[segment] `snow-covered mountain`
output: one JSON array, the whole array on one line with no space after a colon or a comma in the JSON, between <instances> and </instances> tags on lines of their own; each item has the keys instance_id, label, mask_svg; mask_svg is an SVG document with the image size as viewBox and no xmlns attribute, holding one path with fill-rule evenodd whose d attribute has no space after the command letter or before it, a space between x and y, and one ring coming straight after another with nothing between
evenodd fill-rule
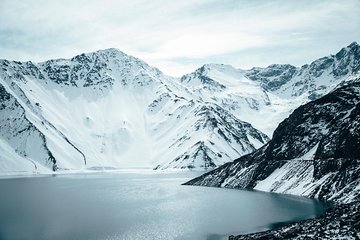
<instances>
[{"instance_id":1,"label":"snow-covered mountain","mask_svg":"<svg viewBox=\"0 0 360 240\"><path fill-rule=\"evenodd\" d=\"M312 197L344 203L354 202L360 200L360 100L360 78L356 81L344 85L321 98L299 107L286 119L282 122L274 132L273 139L261 148L230 163L226 164L187 183L188 184L235 188L250 188L265 191L298 195Z\"/></svg>"},{"instance_id":2,"label":"snow-covered mountain","mask_svg":"<svg viewBox=\"0 0 360 240\"><path fill-rule=\"evenodd\" d=\"M359 71L359 44L353 43L334 56L321 59L299 68L288 65L272 65L267 68L254 68L250 70L240 70L228 65L214 64L207 64L197 70L178 79L167 76L157 69L140 60L115 49L110 49L79 55L71 59L60 59L37 63L0 60L0 90L1 94L0 123L0 172L5 173L60 170L71 169L126 168L143 167L160 169L177 168L212 168L251 152L265 144L278 124L300 105L325 94L335 87L355 78Z\"/></svg>"},{"instance_id":3,"label":"snow-covered mountain","mask_svg":"<svg viewBox=\"0 0 360 240\"><path fill-rule=\"evenodd\" d=\"M180 81L197 99L208 102L217 104L230 112L239 119L250 123L257 129L270 136L281 121L287 117L293 110L299 106L324 95L343 83L357 78L360 74L360 45L355 42L340 50L337 54L322 58L299 68L288 64L283 65L275 64L271 65L266 68L253 68L249 70L245 70L237 69L229 65L217 64L207 64L195 71L182 77Z\"/></svg>"},{"instance_id":4,"label":"snow-covered mountain","mask_svg":"<svg viewBox=\"0 0 360 240\"><path fill-rule=\"evenodd\" d=\"M63 170L67 169L156 167L160 169L171 168L200 168L215 167L256 149L269 140L267 136L254 128L249 124L238 119L229 112L216 104L196 99L192 93L176 79L168 77L139 59L129 56L115 49L109 49L87 54L82 54L71 59L50 60L42 63L1 61L0 81L1 101L1 155L1 171L6 172L13 171L17 172L26 171Z\"/></svg>"}]
</instances>

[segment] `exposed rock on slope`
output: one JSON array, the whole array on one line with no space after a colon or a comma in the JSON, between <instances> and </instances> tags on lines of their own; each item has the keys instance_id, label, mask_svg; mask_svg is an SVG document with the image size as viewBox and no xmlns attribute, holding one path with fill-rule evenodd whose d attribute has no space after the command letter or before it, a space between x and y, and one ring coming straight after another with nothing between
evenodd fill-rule
<instances>
[{"instance_id":1,"label":"exposed rock on slope","mask_svg":"<svg viewBox=\"0 0 360 240\"><path fill-rule=\"evenodd\" d=\"M216 104L206 104L193 109L190 113L192 123L187 125L188 129L184 128L182 135L171 146L171 148L185 144L194 140L198 140L197 142L170 162L158 166L156 169L179 168L185 168L181 166L189 168L213 168L231 160L232 157L242 155L246 152L250 152L260 147L270 139L267 136L253 128L249 123L238 120L237 118Z\"/></svg>"},{"instance_id":2,"label":"exposed rock on slope","mask_svg":"<svg viewBox=\"0 0 360 240\"><path fill-rule=\"evenodd\" d=\"M338 89L319 99L298 108L286 119L281 123L274 133L273 139L263 147L230 163L224 165L187 183L187 184L222 187L239 188L252 188L260 190L300 195L310 197L316 197L326 200L335 200L339 202L348 202L359 200L360 194L360 167L359 163L360 157L359 147L360 143L360 89L360 82L355 82Z\"/></svg>"},{"instance_id":3,"label":"exposed rock on slope","mask_svg":"<svg viewBox=\"0 0 360 240\"><path fill-rule=\"evenodd\" d=\"M228 240L247 240L294 239L298 240L309 239L317 239L321 240L334 239L353 239L355 240L360 238L360 202L356 202L354 203L342 205L328 210L319 218L307 220L292 224L289 224L276 230L272 230L263 232L245 235L241 235L236 237L232 236Z\"/></svg>"},{"instance_id":4,"label":"exposed rock on slope","mask_svg":"<svg viewBox=\"0 0 360 240\"><path fill-rule=\"evenodd\" d=\"M328 56L314 61L299 68L288 64L274 64L264 68L253 68L249 70L245 70L237 69L229 65L219 64L206 64L192 73L183 76L180 81L196 99L217 104L241 120L251 123L254 127L270 136L281 121L285 119L291 112L299 106L308 102L319 98L345 82L351 81L359 75L360 65L360 46L355 42L340 50L337 54Z\"/></svg>"},{"instance_id":5,"label":"exposed rock on slope","mask_svg":"<svg viewBox=\"0 0 360 240\"><path fill-rule=\"evenodd\" d=\"M1 161L0 166L4 167L14 166L17 170L18 173L25 171L32 171L36 172L38 167L36 163L31 159L34 159L42 165L51 169L56 170L56 160L48 147L46 139L42 132L28 120L25 115L25 111L16 99L6 91L4 87L0 84L0 134L2 137L0 144L1 153L0 157ZM23 158L19 165L16 161L17 155ZM10 159L14 157L16 159Z\"/></svg>"},{"instance_id":6,"label":"exposed rock on slope","mask_svg":"<svg viewBox=\"0 0 360 240\"><path fill-rule=\"evenodd\" d=\"M338 205L334 208L330 209L319 218L286 225L279 229L236 237L232 236L228 239L321 239L359 239L360 224L359 220L360 182L360 154L359 150L360 142L360 81L354 81L339 88L319 99L298 108L286 119L281 123L274 133L273 139L263 147L230 163L224 165L216 169L186 183L190 185L196 185L235 188L247 188L265 191L298 195L332 201Z\"/></svg>"},{"instance_id":7,"label":"exposed rock on slope","mask_svg":"<svg viewBox=\"0 0 360 240\"><path fill-rule=\"evenodd\" d=\"M307 64L299 68L289 65L281 65L275 64L265 68L254 68L246 72L246 76L260 83L262 87L270 92L274 93L279 96L290 98L298 97L305 94L310 100L314 100L322 96L327 93L340 83L345 80L351 79L353 75L357 75L360 70L360 47L358 43L355 42L342 49L336 54L321 58L309 64Z\"/></svg>"}]
</instances>

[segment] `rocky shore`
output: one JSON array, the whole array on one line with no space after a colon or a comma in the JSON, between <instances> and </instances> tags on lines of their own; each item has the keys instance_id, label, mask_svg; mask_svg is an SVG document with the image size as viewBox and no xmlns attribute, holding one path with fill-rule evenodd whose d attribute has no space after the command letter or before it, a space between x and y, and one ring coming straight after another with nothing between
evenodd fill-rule
<instances>
[{"instance_id":1,"label":"rocky shore","mask_svg":"<svg viewBox=\"0 0 360 240\"><path fill-rule=\"evenodd\" d=\"M236 236L230 236L228 240L264 240L287 239L328 239L353 239L355 240L360 239L360 201L347 204L337 205L332 208L330 208L323 214L317 218L302 221L295 223L288 224L277 229L262 232Z\"/></svg>"}]
</instances>

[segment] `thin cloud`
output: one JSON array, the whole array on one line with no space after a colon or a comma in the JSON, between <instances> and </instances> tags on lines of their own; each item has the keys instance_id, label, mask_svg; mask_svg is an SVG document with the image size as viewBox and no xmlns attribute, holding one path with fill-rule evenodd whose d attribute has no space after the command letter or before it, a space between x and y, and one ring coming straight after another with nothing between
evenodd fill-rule
<instances>
[{"instance_id":1,"label":"thin cloud","mask_svg":"<svg viewBox=\"0 0 360 240\"><path fill-rule=\"evenodd\" d=\"M156 0L111 1L79 0L47 1L43 0L25 1L1 0L0 5L0 58L40 61L51 58L70 57L76 54L105 48L114 47L142 59L159 68L168 74L178 76L194 69L205 63L212 62L225 63L244 68L251 66L264 66L271 63L286 62L298 65L333 52L353 41L360 41L360 1L355 0L339 1L288 1L284 0L264 1L229 0L219 1L202 0L180 1Z\"/></svg>"}]
</instances>

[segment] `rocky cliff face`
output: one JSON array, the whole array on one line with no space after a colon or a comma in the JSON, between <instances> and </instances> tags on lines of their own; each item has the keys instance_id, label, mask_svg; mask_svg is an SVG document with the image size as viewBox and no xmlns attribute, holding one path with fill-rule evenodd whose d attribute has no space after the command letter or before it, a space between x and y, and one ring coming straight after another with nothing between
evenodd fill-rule
<instances>
[{"instance_id":1,"label":"rocky cliff face","mask_svg":"<svg viewBox=\"0 0 360 240\"><path fill-rule=\"evenodd\" d=\"M38 167L36 163L38 162L42 165L54 170L57 170L56 160L53 155L48 146L47 141L43 133L26 117L24 108L19 103L12 95L8 93L4 87L0 83L0 135L2 136L1 143L1 147L2 153L0 157L1 161L0 166L5 167L11 165L17 168L17 172L20 173L23 171L31 171L36 172ZM15 162L17 157L16 156L22 157L20 164ZM15 159L9 161L9 158L14 157Z\"/></svg>"},{"instance_id":2,"label":"rocky cliff face","mask_svg":"<svg viewBox=\"0 0 360 240\"><path fill-rule=\"evenodd\" d=\"M289 65L281 65L275 64L265 68L254 68L246 72L246 76L251 79L260 83L268 91L284 97L291 98L297 97L305 94L308 99L314 100L322 96L332 90L337 85L343 81L351 79L353 75L358 75L360 68L360 47L355 41L352 44L342 49L334 55L327 56L314 61L299 68Z\"/></svg>"},{"instance_id":3,"label":"rocky cliff face","mask_svg":"<svg viewBox=\"0 0 360 240\"><path fill-rule=\"evenodd\" d=\"M308 197L312 197L344 203L360 200L360 154L359 150L360 134L358 130L360 126L360 82L353 82L334 91L319 99L298 108L286 119L281 123L274 133L273 139L263 147L230 163L224 165L187 183L186 184L235 188L249 188L266 191L299 195Z\"/></svg>"}]
</instances>

